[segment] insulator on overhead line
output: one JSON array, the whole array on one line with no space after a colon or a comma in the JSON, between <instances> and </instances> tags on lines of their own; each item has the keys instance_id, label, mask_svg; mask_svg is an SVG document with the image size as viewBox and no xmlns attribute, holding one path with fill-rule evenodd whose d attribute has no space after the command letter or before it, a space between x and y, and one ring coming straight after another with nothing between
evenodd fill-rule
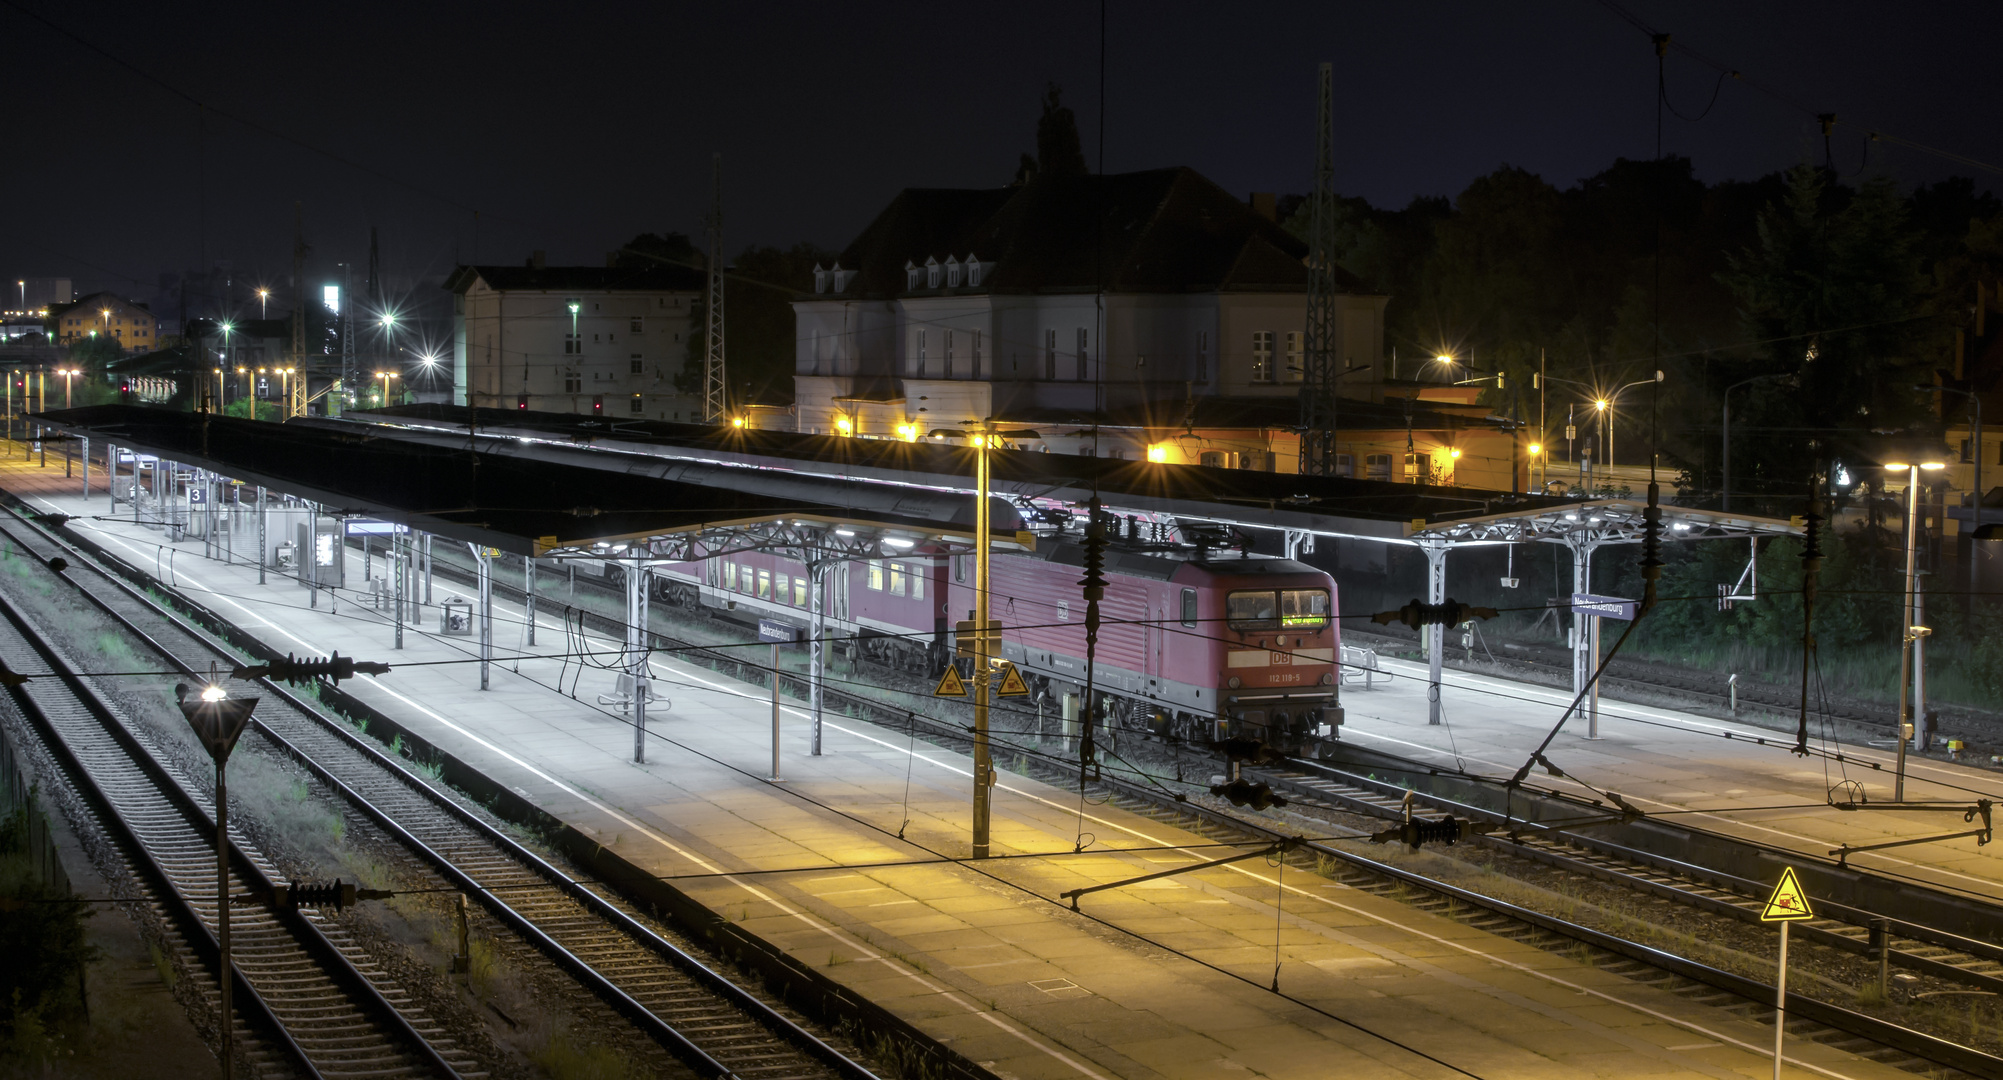
<instances>
[{"instance_id":1,"label":"insulator on overhead line","mask_svg":"<svg viewBox=\"0 0 2003 1080\"><path fill-rule=\"evenodd\" d=\"M1106 538L1103 519L1096 496L1090 503L1090 513L1083 543L1083 566L1085 573L1078 583L1083 589L1083 597L1088 601L1097 601L1103 599L1107 583L1104 576Z\"/></svg>"},{"instance_id":2,"label":"insulator on overhead line","mask_svg":"<svg viewBox=\"0 0 2003 1080\"><path fill-rule=\"evenodd\" d=\"M351 657L343 657L337 651L329 658L296 658L289 654L282 660L274 660L258 665L241 666L233 670L233 676L240 679L267 678L271 680L296 684L322 677L329 678L337 685L343 679L352 678L358 674L381 675L391 670L390 664L379 662L360 662Z\"/></svg>"},{"instance_id":3,"label":"insulator on overhead line","mask_svg":"<svg viewBox=\"0 0 2003 1080\"><path fill-rule=\"evenodd\" d=\"M1224 798L1239 806L1249 806L1256 810L1265 810L1272 807L1288 805L1288 800L1274 793L1268 784L1240 779L1224 784L1215 785L1210 788L1212 795Z\"/></svg>"},{"instance_id":4,"label":"insulator on overhead line","mask_svg":"<svg viewBox=\"0 0 2003 1080\"><path fill-rule=\"evenodd\" d=\"M1449 599L1440 604L1429 604L1413 599L1401 608L1393 611L1379 612L1371 617L1373 622L1380 625L1400 622L1414 629L1430 625L1459 625L1475 618L1487 619L1497 617L1496 609L1465 604Z\"/></svg>"},{"instance_id":5,"label":"insulator on overhead line","mask_svg":"<svg viewBox=\"0 0 2003 1080\"><path fill-rule=\"evenodd\" d=\"M1415 849L1427 842L1452 845L1485 831L1486 827L1473 821L1461 821L1449 815L1437 820L1416 819L1403 822L1396 826L1371 834L1369 838L1374 843L1401 842Z\"/></svg>"}]
</instances>

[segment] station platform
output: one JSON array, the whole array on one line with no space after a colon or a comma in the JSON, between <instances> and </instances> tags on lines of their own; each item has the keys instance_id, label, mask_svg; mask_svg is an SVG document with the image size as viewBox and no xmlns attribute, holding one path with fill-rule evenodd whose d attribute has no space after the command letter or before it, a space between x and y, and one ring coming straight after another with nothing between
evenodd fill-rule
<instances>
[{"instance_id":1,"label":"station platform","mask_svg":"<svg viewBox=\"0 0 2003 1080\"><path fill-rule=\"evenodd\" d=\"M1842 845L1860 846L1975 829L1958 814L1872 811L1867 804L1894 801L1897 749L1889 739L1863 744L1828 740L1811 712L1810 756L1793 754L1794 732L1634 703L1602 695L1598 739L1589 738L1586 717L1574 715L1544 753L1568 775L1555 779L1539 766L1534 783L1598 798L1598 791L1615 791L1645 812L1665 813L1698 827L1826 860ZM1380 658L1384 671L1371 690L1345 689L1345 741L1424 762L1507 778L1517 770L1563 714L1573 695L1563 690L1448 668L1442 675L1443 724L1428 725L1426 667L1420 663ZM1978 845L1974 837L1848 855L1849 865L2003 903L2003 844ZM2003 801L2003 772L1912 752L1906 760L1906 801ZM1840 800L1862 799L1867 808L1843 812L1826 805L1832 789Z\"/></svg>"},{"instance_id":2,"label":"station platform","mask_svg":"<svg viewBox=\"0 0 2003 1080\"><path fill-rule=\"evenodd\" d=\"M103 488L86 501L79 479L22 461L19 445L0 444L0 484L33 506L78 517L71 525L142 567L167 566L175 584L285 651L390 661L392 673L345 684L356 695L708 905L1009 1078L1397 1077L1768 1076L1772 1028L1510 939L1258 859L1087 896L1074 915L1058 894L1229 854L1198 836L1006 771L995 792L993 860L969 864L970 761L871 723L830 715L822 756L806 756L806 716L789 706L782 721L783 782L772 782L767 691L657 654L651 669L673 705L652 712L646 765L633 763L630 722L595 700L613 689L613 672L587 668L574 699L556 687L576 670L555 614L539 615L537 647L527 647L523 609L498 602L491 690L480 691L472 638L437 636L434 605L396 651L385 614L348 593L312 609L306 589L274 572L259 586L257 567L203 559L199 540L169 545L161 532L109 515ZM1423 701L1402 678L1351 706L1362 731L1423 746L1398 713L1424 720ZM1821 1044L1789 1040L1786 1075L1862 1080L1908 1074Z\"/></svg>"}]
</instances>

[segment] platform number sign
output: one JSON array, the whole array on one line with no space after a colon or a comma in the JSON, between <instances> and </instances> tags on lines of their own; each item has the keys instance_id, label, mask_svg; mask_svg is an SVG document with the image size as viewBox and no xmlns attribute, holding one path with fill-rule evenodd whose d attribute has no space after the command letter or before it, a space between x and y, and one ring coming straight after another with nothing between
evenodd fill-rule
<instances>
[{"instance_id":1,"label":"platform number sign","mask_svg":"<svg viewBox=\"0 0 2003 1080\"><path fill-rule=\"evenodd\" d=\"M1810 904L1793 870L1785 867L1782 876L1762 911L1761 920L1768 922L1794 921L1814 918Z\"/></svg>"}]
</instances>

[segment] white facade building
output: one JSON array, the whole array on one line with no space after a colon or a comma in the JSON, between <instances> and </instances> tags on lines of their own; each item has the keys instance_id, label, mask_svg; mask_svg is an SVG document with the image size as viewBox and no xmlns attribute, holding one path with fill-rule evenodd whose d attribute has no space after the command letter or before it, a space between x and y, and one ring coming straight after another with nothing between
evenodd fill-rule
<instances>
[{"instance_id":1,"label":"white facade building","mask_svg":"<svg viewBox=\"0 0 2003 1080\"><path fill-rule=\"evenodd\" d=\"M813 294L795 300L798 338L795 389L797 430L882 438L922 438L986 417L1037 430L1031 448L1137 457L1147 452L1147 429L1178 421L1201 405L1260 398L1275 417L1286 415L1299 395L1305 315L1305 244L1190 169L1169 169L1111 176L1049 177L998 190L905 190L830 267L817 268ZM1338 360L1353 371L1341 383L1342 396L1381 401L1384 297L1338 272ZM1245 459L1290 472L1296 442L1261 432L1246 432ZM1086 433L1096 413L1103 427L1097 446ZM1133 434L1108 434L1106 422Z\"/></svg>"},{"instance_id":2,"label":"white facade building","mask_svg":"<svg viewBox=\"0 0 2003 1080\"><path fill-rule=\"evenodd\" d=\"M679 395L672 380L682 370L704 284L702 272L672 265L646 268L546 267L533 260L524 267L467 266L458 268L445 285L455 293L454 402L476 406L604 415L608 417L689 422L702 420L700 395Z\"/></svg>"}]
</instances>

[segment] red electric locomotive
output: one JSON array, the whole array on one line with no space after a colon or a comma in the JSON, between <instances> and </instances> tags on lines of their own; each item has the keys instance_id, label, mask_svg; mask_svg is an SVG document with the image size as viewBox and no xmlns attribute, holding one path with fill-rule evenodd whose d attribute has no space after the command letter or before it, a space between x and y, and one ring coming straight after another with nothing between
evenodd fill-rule
<instances>
[{"instance_id":1,"label":"red electric locomotive","mask_svg":"<svg viewBox=\"0 0 2003 1080\"><path fill-rule=\"evenodd\" d=\"M1339 649L1335 585L1330 575L1298 561L1209 550L1116 544L1109 548L1093 679L1103 723L1129 731L1198 742L1241 736L1255 738L1280 751L1311 757L1335 739L1342 717L1335 703ZM917 551L904 556L850 563L830 574L825 620L833 646L849 656L931 677L951 654L950 627L973 613L974 558ZM1083 548L1074 536L1041 537L1035 553L996 553L992 559L991 616L1002 623L1002 651L1053 709L1065 694L1082 694L1085 682ZM744 553L698 563L656 568L656 595L752 626L763 616L808 621L810 585L798 563L765 553Z\"/></svg>"}]
</instances>

